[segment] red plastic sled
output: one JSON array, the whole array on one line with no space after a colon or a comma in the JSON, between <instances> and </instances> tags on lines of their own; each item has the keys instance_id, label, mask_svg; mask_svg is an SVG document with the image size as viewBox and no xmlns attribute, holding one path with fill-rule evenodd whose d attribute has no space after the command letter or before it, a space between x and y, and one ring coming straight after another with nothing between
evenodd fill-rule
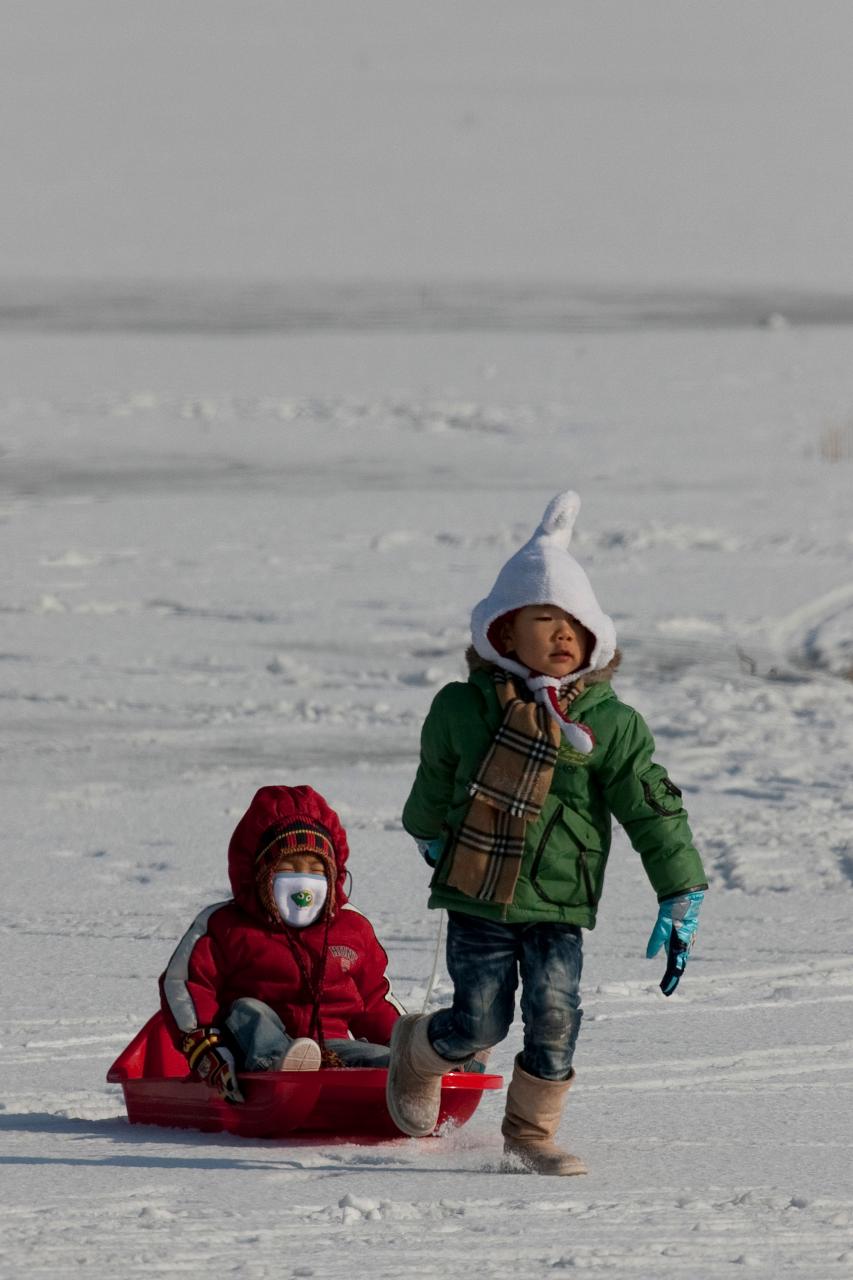
<instances>
[{"instance_id":1,"label":"red plastic sled","mask_svg":"<svg viewBox=\"0 0 853 1280\"><path fill-rule=\"evenodd\" d=\"M106 1081L122 1084L129 1123L194 1129L209 1132L226 1132L250 1138L307 1138L321 1135L323 1141L371 1142L398 1138L402 1135L389 1116L385 1101L386 1068L334 1068L311 1072L240 1073L239 1079L245 1102L234 1106L225 1102L207 1085L191 1077L184 1056L174 1047L159 1012L149 1020L111 1066ZM484 1090L498 1090L504 1082L500 1075L454 1072L444 1076L439 1124L463 1125L475 1111Z\"/></svg>"}]
</instances>

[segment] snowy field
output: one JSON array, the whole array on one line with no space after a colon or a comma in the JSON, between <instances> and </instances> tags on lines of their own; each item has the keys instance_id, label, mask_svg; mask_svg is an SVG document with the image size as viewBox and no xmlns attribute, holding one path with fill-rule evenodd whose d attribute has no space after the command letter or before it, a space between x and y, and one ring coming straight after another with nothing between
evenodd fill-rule
<instances>
[{"instance_id":1,"label":"snowy field","mask_svg":"<svg viewBox=\"0 0 853 1280\"><path fill-rule=\"evenodd\" d=\"M850 329L773 327L734 331L532 335L321 334L281 337L13 336L0 341L0 533L3 539L2 634L3 987L0 1215L3 1277L215 1275L242 1277L536 1276L588 1270L613 1277L848 1276L853 1268L853 971L849 926L853 892L853 582L853 371ZM587 935L584 1025L563 1136L591 1165L588 1178L561 1181L499 1172L501 1095L487 1095L469 1125L445 1138L368 1147L260 1142L127 1125L119 1087L105 1084L107 1066L157 1005L156 978L197 908L226 895L225 852L231 829L259 784L308 782L324 792L349 826L354 903L370 914L387 946L397 996L419 1009L432 961L438 918L425 910L426 874L398 820L415 769L419 725L436 688L461 675L469 611L557 489L572 485L583 495L575 548L618 627L625 660L617 691L646 715L686 800L712 879L696 953L673 1000L659 995L660 964L642 958L656 904L622 834L615 843L598 929ZM493 1055L494 1070L509 1073L519 1028Z\"/></svg>"}]
</instances>

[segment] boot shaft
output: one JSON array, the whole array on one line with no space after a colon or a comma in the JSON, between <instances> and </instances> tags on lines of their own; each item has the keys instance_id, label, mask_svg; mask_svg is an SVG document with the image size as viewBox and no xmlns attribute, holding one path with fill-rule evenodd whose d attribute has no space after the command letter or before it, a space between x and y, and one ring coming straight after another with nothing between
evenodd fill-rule
<instances>
[{"instance_id":1,"label":"boot shaft","mask_svg":"<svg viewBox=\"0 0 853 1280\"><path fill-rule=\"evenodd\" d=\"M535 1077L524 1071L516 1057L512 1078L507 1093L505 1114L502 1126L503 1135L507 1138L523 1141L541 1141L552 1139L557 1132L568 1092L575 1078L574 1072L566 1081L550 1081Z\"/></svg>"},{"instance_id":2,"label":"boot shaft","mask_svg":"<svg viewBox=\"0 0 853 1280\"><path fill-rule=\"evenodd\" d=\"M516 1059L512 1078L507 1093L506 1108L502 1126L505 1153L514 1156L531 1172L554 1176L569 1176L587 1173L586 1167L580 1159L562 1148L554 1141L559 1125L568 1092L574 1080L574 1073L566 1081L547 1081L530 1075L523 1070Z\"/></svg>"}]
</instances>

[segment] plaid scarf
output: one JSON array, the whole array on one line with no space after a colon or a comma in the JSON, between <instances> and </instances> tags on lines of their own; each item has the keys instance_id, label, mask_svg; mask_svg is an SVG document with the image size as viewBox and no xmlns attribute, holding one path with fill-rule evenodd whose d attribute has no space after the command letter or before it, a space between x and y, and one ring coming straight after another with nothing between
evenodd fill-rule
<instances>
[{"instance_id":1,"label":"plaid scarf","mask_svg":"<svg viewBox=\"0 0 853 1280\"><path fill-rule=\"evenodd\" d=\"M472 799L451 848L446 883L468 896L486 902L511 903L521 867L527 823L538 817L549 792L562 736L560 726L542 702L520 699L513 677L499 668L492 674L504 717L469 789ZM580 680L562 695L560 702L565 708L584 691Z\"/></svg>"}]
</instances>

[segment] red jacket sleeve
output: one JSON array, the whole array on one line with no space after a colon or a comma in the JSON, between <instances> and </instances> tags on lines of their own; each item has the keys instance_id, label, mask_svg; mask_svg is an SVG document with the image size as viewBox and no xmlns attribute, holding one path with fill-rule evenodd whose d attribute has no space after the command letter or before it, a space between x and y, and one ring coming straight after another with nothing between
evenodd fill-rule
<instances>
[{"instance_id":1,"label":"red jacket sleeve","mask_svg":"<svg viewBox=\"0 0 853 1280\"><path fill-rule=\"evenodd\" d=\"M388 1045L395 1022L405 1011L393 995L387 973L388 957L375 935L369 921L358 913L362 936L361 948L361 962L354 976L364 1005L363 1012L350 1020L350 1028L354 1037L364 1039L372 1043Z\"/></svg>"},{"instance_id":2,"label":"red jacket sleeve","mask_svg":"<svg viewBox=\"0 0 853 1280\"><path fill-rule=\"evenodd\" d=\"M218 997L222 973L215 937L211 930L211 917L226 904L218 903L201 912L179 943L160 979L161 1006L166 1025L175 1044L179 1046L182 1035L200 1026L209 1026L215 1022L220 1003Z\"/></svg>"}]
</instances>

